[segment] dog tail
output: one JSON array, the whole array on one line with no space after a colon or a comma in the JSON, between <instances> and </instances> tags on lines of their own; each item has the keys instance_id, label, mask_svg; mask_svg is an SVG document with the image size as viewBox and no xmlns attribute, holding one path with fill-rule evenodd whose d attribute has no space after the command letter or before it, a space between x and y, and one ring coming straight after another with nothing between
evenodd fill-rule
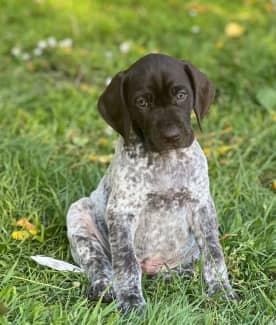
<instances>
[{"instance_id":1,"label":"dog tail","mask_svg":"<svg viewBox=\"0 0 276 325\"><path fill-rule=\"evenodd\" d=\"M35 262L39 264L50 268L55 270L62 271L76 272L80 273L85 271L81 269L81 268L77 266L64 261L41 255L34 255L36 256L31 256L31 259L35 261Z\"/></svg>"}]
</instances>

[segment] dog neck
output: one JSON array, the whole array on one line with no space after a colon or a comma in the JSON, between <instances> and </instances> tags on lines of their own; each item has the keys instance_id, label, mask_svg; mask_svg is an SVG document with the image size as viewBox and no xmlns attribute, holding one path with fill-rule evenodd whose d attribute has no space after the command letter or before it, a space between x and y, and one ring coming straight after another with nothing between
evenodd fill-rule
<instances>
[{"instance_id":1,"label":"dog neck","mask_svg":"<svg viewBox=\"0 0 276 325\"><path fill-rule=\"evenodd\" d=\"M174 155L184 154L188 154L191 149L197 141L196 142L195 138L189 147L184 147L174 148L166 150L160 151L152 151L147 143L141 139L141 137L137 135L133 130L129 135L128 141L125 141L123 137L120 136L119 142L116 151L118 150L122 153L127 155L129 158L137 160L138 159L143 159L147 160L147 165L152 165L155 161L160 160L169 160L176 156Z\"/></svg>"}]
</instances>

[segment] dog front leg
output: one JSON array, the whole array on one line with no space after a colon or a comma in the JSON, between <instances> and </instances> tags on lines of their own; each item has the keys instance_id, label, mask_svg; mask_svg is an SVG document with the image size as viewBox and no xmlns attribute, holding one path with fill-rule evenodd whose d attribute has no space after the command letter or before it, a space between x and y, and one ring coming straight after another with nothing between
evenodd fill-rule
<instances>
[{"instance_id":1,"label":"dog front leg","mask_svg":"<svg viewBox=\"0 0 276 325\"><path fill-rule=\"evenodd\" d=\"M119 309L124 312L130 311L136 309L141 310L145 305L145 301L143 297L141 285L141 277L142 273L141 268L136 258L134 248L134 240L133 223L134 215L122 213L117 213L114 211L109 211L108 216L109 240L111 249L112 261L112 267L114 279L114 287L115 293L118 303Z\"/></svg>"},{"instance_id":2,"label":"dog front leg","mask_svg":"<svg viewBox=\"0 0 276 325\"><path fill-rule=\"evenodd\" d=\"M190 226L204 259L203 274L208 287L208 294L212 295L217 292L223 290L224 292L224 296L227 300L237 298L237 296L233 290L229 282L227 269L225 263L223 252L219 240L219 238L216 211L211 197L206 203L198 206L193 211Z\"/></svg>"}]
</instances>

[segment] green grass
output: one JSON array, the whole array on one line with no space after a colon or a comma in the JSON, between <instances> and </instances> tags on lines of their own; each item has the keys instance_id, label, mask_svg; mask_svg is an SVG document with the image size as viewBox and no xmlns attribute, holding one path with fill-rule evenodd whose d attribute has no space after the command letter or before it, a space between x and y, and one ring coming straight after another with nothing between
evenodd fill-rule
<instances>
[{"instance_id":1,"label":"green grass","mask_svg":"<svg viewBox=\"0 0 276 325\"><path fill-rule=\"evenodd\" d=\"M276 58L276 16L270 1L192 1L108 1L62 0L40 1L0 0L0 255L0 302L7 306L7 312L0 317L0 324L249 324L276 324L276 312L276 196L271 185L276 178L276 130L275 126ZM43 254L72 262L66 236L65 215L69 204L80 197L89 194L103 175L106 166L89 158L92 154L101 155L111 154L116 135L108 133L96 110L97 99L104 88L106 78L127 67L142 55L156 50L180 58L189 60L202 69L215 83L217 90L216 100L207 119L203 122L204 132L198 137L201 144L208 151L211 186L218 212L222 242L232 284L242 297L240 303L225 303L207 297L200 271L188 282L177 278L167 285L162 279L143 279L144 293L149 306L144 319L134 314L124 318L117 313L115 303L110 305L90 303L84 298L88 283L83 275L57 272L37 265L30 260L30 255ZM37 42L51 36L59 40L69 37L73 39L73 49L47 49L41 57L33 57L26 62L11 55L11 48L18 47L31 54ZM15 229L14 221L26 217L40 229L39 236L31 240L17 241L10 236ZM238 40L227 37L224 32L224 26L233 20L245 27L245 32ZM120 53L119 44L129 41L132 47L128 53ZM187 13L192 5L199 11L195 18ZM200 26L199 33L192 33L192 26ZM218 40L223 47L217 49ZM234 234L226 239L225 234Z\"/></svg>"}]
</instances>

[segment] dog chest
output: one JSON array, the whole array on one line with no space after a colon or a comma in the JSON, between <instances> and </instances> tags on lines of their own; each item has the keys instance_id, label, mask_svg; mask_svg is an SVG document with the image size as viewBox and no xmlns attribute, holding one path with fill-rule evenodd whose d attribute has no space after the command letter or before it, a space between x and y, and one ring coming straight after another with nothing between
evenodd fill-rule
<instances>
[{"instance_id":1,"label":"dog chest","mask_svg":"<svg viewBox=\"0 0 276 325\"><path fill-rule=\"evenodd\" d=\"M191 234L187 220L187 216L190 212L188 207L184 203L187 193L175 193L169 197L166 195L148 195L148 200L145 204L145 206L138 218L139 219L138 226L135 233L134 243L136 256L140 263L148 263L159 264L162 266L172 268L180 264L187 264L191 261L193 254L197 248L193 235Z\"/></svg>"}]
</instances>

